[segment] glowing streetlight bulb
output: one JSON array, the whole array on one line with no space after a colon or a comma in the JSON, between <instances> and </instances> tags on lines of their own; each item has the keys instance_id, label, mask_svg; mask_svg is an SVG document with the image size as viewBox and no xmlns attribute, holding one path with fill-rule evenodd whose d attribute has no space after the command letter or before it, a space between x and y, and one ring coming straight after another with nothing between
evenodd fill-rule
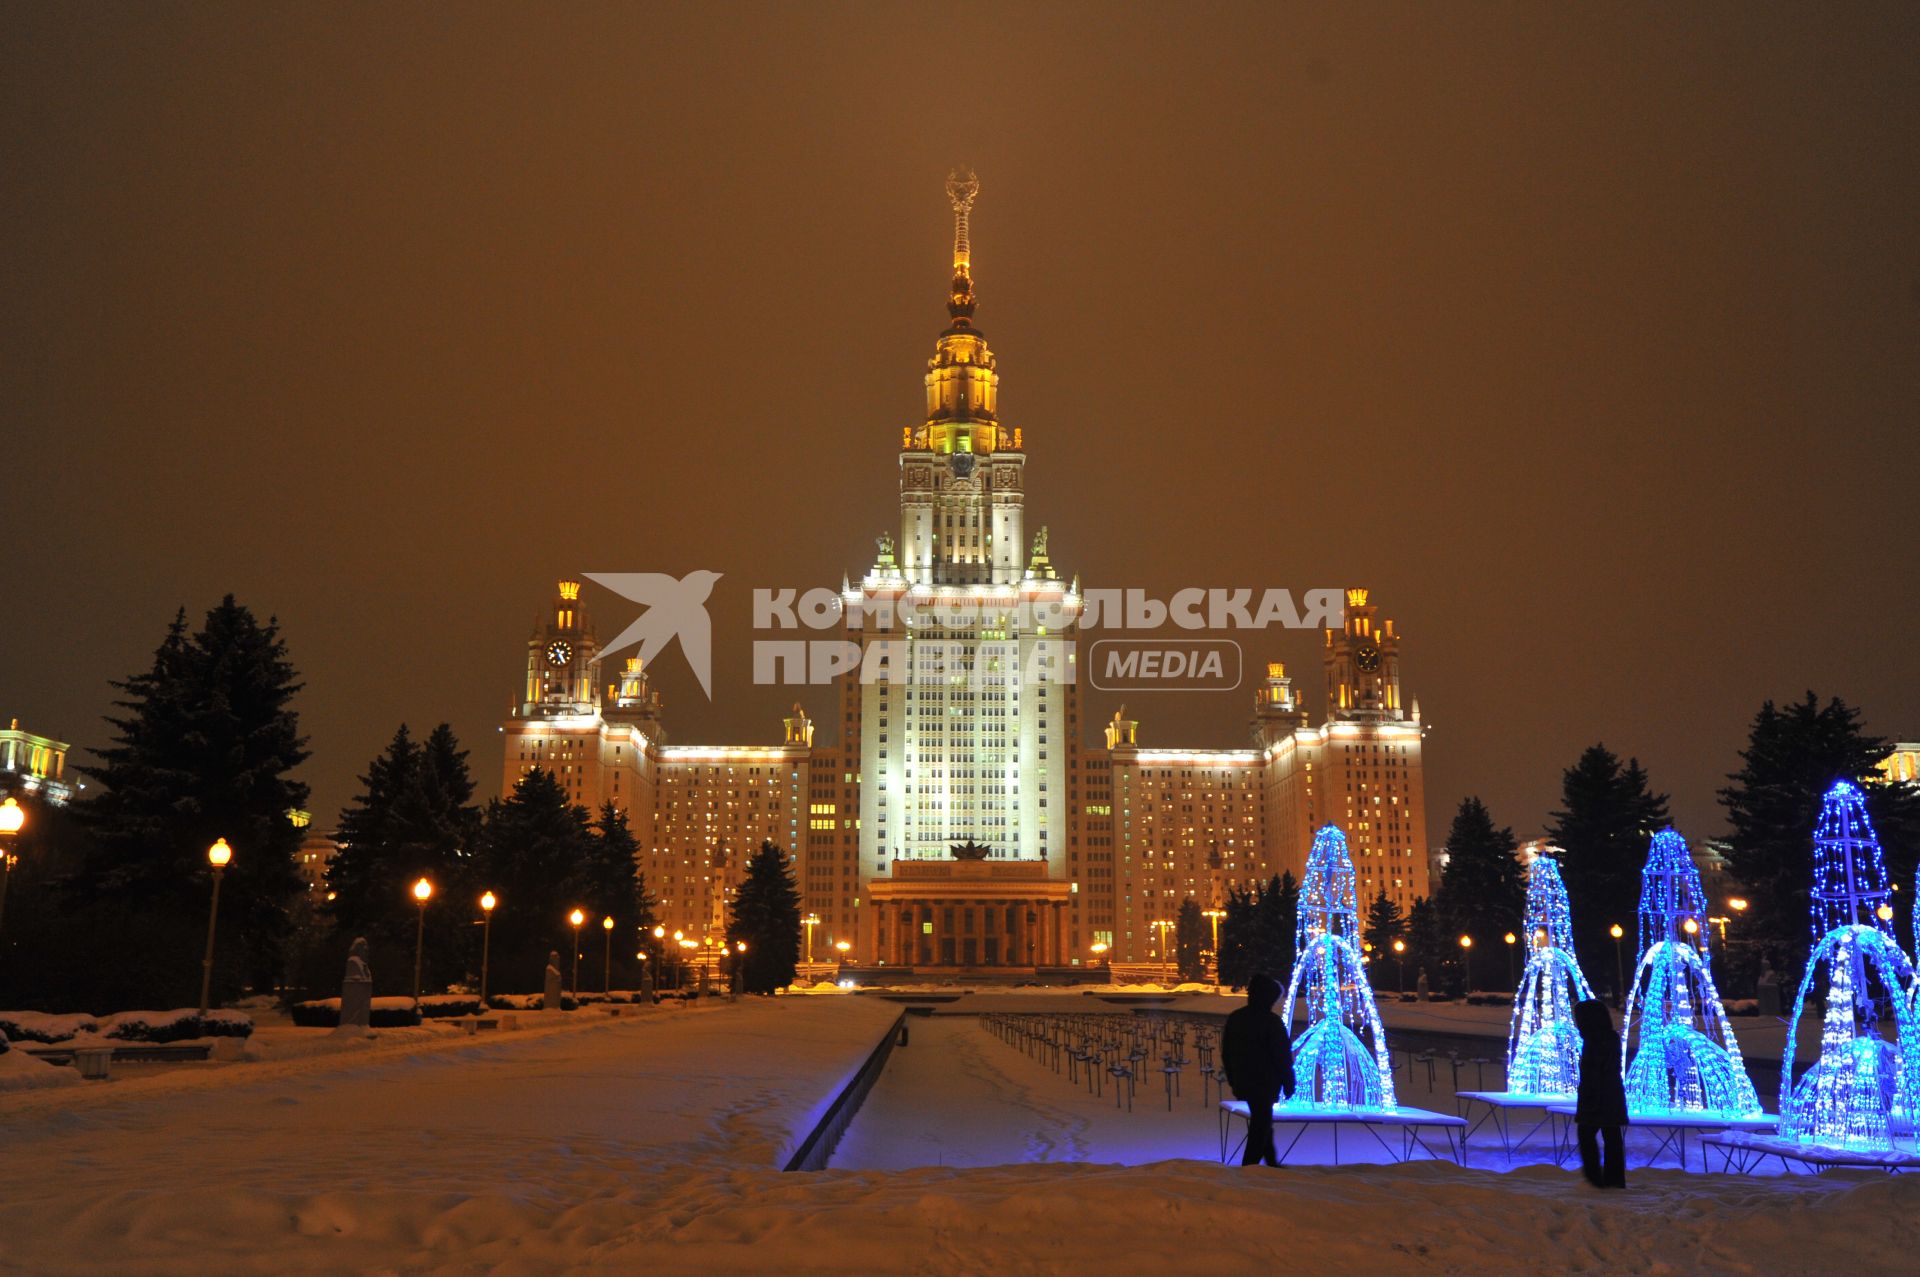
<instances>
[{"instance_id":1,"label":"glowing streetlight bulb","mask_svg":"<svg viewBox=\"0 0 1920 1277\"><path fill-rule=\"evenodd\" d=\"M479 903L484 912L490 913L497 905L497 898L491 891L487 891L481 896Z\"/></svg>"},{"instance_id":2,"label":"glowing streetlight bulb","mask_svg":"<svg viewBox=\"0 0 1920 1277\"><path fill-rule=\"evenodd\" d=\"M1689 917L1684 920L1682 924L1683 930L1690 936L1697 935L1699 928L1699 924L1696 919Z\"/></svg>"},{"instance_id":3,"label":"glowing streetlight bulb","mask_svg":"<svg viewBox=\"0 0 1920 1277\"><path fill-rule=\"evenodd\" d=\"M1510 946L1517 942L1517 937L1514 932L1508 931L1503 938L1505 943Z\"/></svg>"},{"instance_id":4,"label":"glowing streetlight bulb","mask_svg":"<svg viewBox=\"0 0 1920 1277\"><path fill-rule=\"evenodd\" d=\"M1728 900L1728 907L1737 912L1744 912L1749 906L1749 901L1743 897L1733 897Z\"/></svg>"},{"instance_id":5,"label":"glowing streetlight bulb","mask_svg":"<svg viewBox=\"0 0 1920 1277\"><path fill-rule=\"evenodd\" d=\"M230 863L232 856L232 849L224 838L221 838L211 845L207 853L209 862L215 869L222 869Z\"/></svg>"},{"instance_id":6,"label":"glowing streetlight bulb","mask_svg":"<svg viewBox=\"0 0 1920 1277\"><path fill-rule=\"evenodd\" d=\"M1621 925L1616 923L1611 926L1609 930L1610 936L1617 940L1621 939L1625 933Z\"/></svg>"},{"instance_id":7,"label":"glowing streetlight bulb","mask_svg":"<svg viewBox=\"0 0 1920 1277\"><path fill-rule=\"evenodd\" d=\"M1392 948L1396 954L1404 953L1406 946L1404 940L1396 938L1392 943Z\"/></svg>"},{"instance_id":8,"label":"glowing streetlight bulb","mask_svg":"<svg viewBox=\"0 0 1920 1277\"><path fill-rule=\"evenodd\" d=\"M412 886L412 893L418 902L425 904L430 898L433 892L433 887L429 880L423 877Z\"/></svg>"},{"instance_id":9,"label":"glowing streetlight bulb","mask_svg":"<svg viewBox=\"0 0 1920 1277\"><path fill-rule=\"evenodd\" d=\"M615 923L610 915L603 918L603 929L610 932L614 927Z\"/></svg>"},{"instance_id":10,"label":"glowing streetlight bulb","mask_svg":"<svg viewBox=\"0 0 1920 1277\"><path fill-rule=\"evenodd\" d=\"M1882 921L1890 922L1894 916L1894 911L1889 904L1883 903L1876 909L1876 916Z\"/></svg>"},{"instance_id":11,"label":"glowing streetlight bulb","mask_svg":"<svg viewBox=\"0 0 1920 1277\"><path fill-rule=\"evenodd\" d=\"M24 825L27 816L16 799L10 796L0 803L0 835L10 836L18 833Z\"/></svg>"},{"instance_id":12,"label":"glowing streetlight bulb","mask_svg":"<svg viewBox=\"0 0 1920 1277\"><path fill-rule=\"evenodd\" d=\"M570 913L569 918L571 925L577 928L583 925L585 918L584 912L577 908Z\"/></svg>"},{"instance_id":13,"label":"glowing streetlight bulb","mask_svg":"<svg viewBox=\"0 0 1920 1277\"><path fill-rule=\"evenodd\" d=\"M1459 940L1460 947L1464 949L1470 949L1473 944L1472 936L1463 934Z\"/></svg>"}]
</instances>

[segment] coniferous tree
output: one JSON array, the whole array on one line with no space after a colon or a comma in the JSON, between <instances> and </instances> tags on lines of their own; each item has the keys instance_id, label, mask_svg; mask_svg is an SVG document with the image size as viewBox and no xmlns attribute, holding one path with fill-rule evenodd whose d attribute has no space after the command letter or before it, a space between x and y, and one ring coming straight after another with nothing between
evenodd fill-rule
<instances>
[{"instance_id":1,"label":"coniferous tree","mask_svg":"<svg viewBox=\"0 0 1920 1277\"><path fill-rule=\"evenodd\" d=\"M119 935L121 956L99 972L91 1001L113 1001L132 992L167 1006L195 993L200 954L189 938L205 929L211 883L207 847L225 837L234 855L223 876L215 988L224 997L246 984L269 989L281 975L288 908L303 890L295 859L302 834L289 815L306 804L308 788L290 775L308 756L291 703L300 686L274 619L263 625L230 595L207 613L202 629L190 634L184 610L175 616L149 670L113 684L120 693L113 745L99 751L100 765L81 769L103 787L76 808L91 839L84 870L68 881L73 898L89 916L87 925Z\"/></svg>"},{"instance_id":2,"label":"coniferous tree","mask_svg":"<svg viewBox=\"0 0 1920 1277\"><path fill-rule=\"evenodd\" d=\"M1836 698L1822 706L1810 690L1804 700L1779 707L1767 700L1754 718L1742 768L1719 793L1732 830L1728 859L1730 871L1744 888L1751 905L1737 925L1740 940L1757 944L1780 971L1799 971L1810 945L1806 901L1812 879L1812 838L1825 793L1839 779L1860 785L1893 882L1905 888L1913 882L1916 851L1920 851L1920 788L1886 781L1875 765L1887 755L1888 743L1861 730L1858 711ZM1906 918L1897 923L1904 934Z\"/></svg>"},{"instance_id":3,"label":"coniferous tree","mask_svg":"<svg viewBox=\"0 0 1920 1277\"><path fill-rule=\"evenodd\" d=\"M655 902L647 891L643 875L638 869L638 844L630 830L626 812L607 801L593 824L589 856L582 866L578 895L594 909L614 919L611 978L622 988L638 981L639 934L655 925Z\"/></svg>"},{"instance_id":4,"label":"coniferous tree","mask_svg":"<svg viewBox=\"0 0 1920 1277\"><path fill-rule=\"evenodd\" d=\"M522 778L508 797L489 804L475 847L473 881L494 892L499 901L492 918L490 988L504 993L539 991L549 951L560 953L562 973L571 981L574 934L567 917L574 908L586 908L590 903L579 897L580 867L594 856L593 838L585 810L572 804L552 772L537 768Z\"/></svg>"},{"instance_id":5,"label":"coniferous tree","mask_svg":"<svg viewBox=\"0 0 1920 1277\"><path fill-rule=\"evenodd\" d=\"M1242 988L1255 973L1266 973L1286 986L1292 974L1299 889L1289 871L1249 890L1230 889L1221 930L1219 969L1221 983Z\"/></svg>"},{"instance_id":6,"label":"coniferous tree","mask_svg":"<svg viewBox=\"0 0 1920 1277\"><path fill-rule=\"evenodd\" d=\"M1524 877L1516 857L1518 844L1510 827L1496 828L1487 807L1476 796L1462 800L1445 843L1449 860L1434 900L1443 925L1452 930L1455 941L1464 933L1489 954L1494 940L1522 925L1525 892ZM1482 956L1482 963L1494 961L1491 956Z\"/></svg>"},{"instance_id":7,"label":"coniferous tree","mask_svg":"<svg viewBox=\"0 0 1920 1277\"><path fill-rule=\"evenodd\" d=\"M772 842L764 842L750 859L730 913L725 939L741 974L741 989L749 993L769 994L792 983L797 971L801 942L800 897L783 854ZM742 940L748 947L742 955L737 946Z\"/></svg>"},{"instance_id":8,"label":"coniferous tree","mask_svg":"<svg viewBox=\"0 0 1920 1277\"><path fill-rule=\"evenodd\" d=\"M378 984L392 989L403 975L408 983L419 916L411 885L424 876L435 887L424 934L423 983L435 988L477 971L480 950L469 923L480 888L473 880L473 849L480 815L470 801L474 790L466 759L449 726L443 723L421 744L414 741L406 724L399 727L384 753L370 762L360 795L340 814L340 848L328 867L329 913L334 925L334 943L328 947L328 966L337 966L350 939L365 935L373 946L373 964Z\"/></svg>"},{"instance_id":9,"label":"coniferous tree","mask_svg":"<svg viewBox=\"0 0 1920 1277\"><path fill-rule=\"evenodd\" d=\"M1430 897L1420 897L1415 899L1408 912L1406 937L1416 988L1421 974L1427 975L1430 990L1446 983L1457 959L1447 951L1441 919Z\"/></svg>"},{"instance_id":10,"label":"coniferous tree","mask_svg":"<svg viewBox=\"0 0 1920 1277\"><path fill-rule=\"evenodd\" d=\"M1565 852L1560 862L1571 908L1576 954L1583 969L1590 973L1614 971L1615 957L1609 927L1620 924L1628 936L1635 935L1642 872L1652 835L1668 823L1667 795L1653 793L1636 758L1624 765L1602 745L1595 744L1563 776L1563 807L1554 813L1548 837Z\"/></svg>"},{"instance_id":11,"label":"coniferous tree","mask_svg":"<svg viewBox=\"0 0 1920 1277\"><path fill-rule=\"evenodd\" d=\"M1204 921L1198 901L1188 897L1182 901L1176 916L1175 939L1175 955L1178 972L1182 981L1200 981L1205 979L1205 932Z\"/></svg>"},{"instance_id":12,"label":"coniferous tree","mask_svg":"<svg viewBox=\"0 0 1920 1277\"><path fill-rule=\"evenodd\" d=\"M1383 961L1392 955L1392 941L1404 937L1406 929L1406 914L1383 887L1367 907L1363 936L1364 944L1371 946L1374 961Z\"/></svg>"},{"instance_id":13,"label":"coniferous tree","mask_svg":"<svg viewBox=\"0 0 1920 1277\"><path fill-rule=\"evenodd\" d=\"M1237 989L1245 986L1254 970L1251 944L1256 900L1255 893L1230 886L1221 921L1219 951L1216 961L1217 979L1220 984Z\"/></svg>"}]
</instances>

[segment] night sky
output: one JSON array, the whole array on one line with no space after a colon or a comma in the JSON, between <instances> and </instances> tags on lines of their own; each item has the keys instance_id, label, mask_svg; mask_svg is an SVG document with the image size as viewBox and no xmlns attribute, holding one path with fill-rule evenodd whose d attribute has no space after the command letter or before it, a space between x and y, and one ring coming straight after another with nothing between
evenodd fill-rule
<instances>
[{"instance_id":1,"label":"night sky","mask_svg":"<svg viewBox=\"0 0 1920 1277\"><path fill-rule=\"evenodd\" d=\"M791 690L748 687L751 587L838 585L897 521L895 454L945 311L949 166L975 166L978 320L1000 360L1002 421L1026 433L1030 526L1050 525L1052 559L1092 587L1367 585L1405 632L1405 682L1428 716L1429 825L1436 844L1463 793L1530 835L1556 803L1560 770L1595 739L1644 759L1689 834L1721 831L1715 793L1761 700L1815 689L1856 702L1881 734L1920 736L1913 435L1920 404L1920 11L1911 6L1373 6L1275 13L1272 6L1019 5L703 7L10 6L0 21L0 413L8 550L1 566L0 715L83 746L103 744L109 680L144 666L177 605L199 615L227 591L280 620L307 687L300 703L321 824L399 722L455 724L489 793L531 623L563 573L716 569L716 701L709 707L676 653L660 666L677 741L771 743ZM1250 693L1129 697L1146 745L1240 746ZM1284 634L1249 650L1294 661L1320 718L1317 635ZM603 638L628 617L599 595ZM1087 740L1115 702L1089 697Z\"/></svg>"}]
</instances>

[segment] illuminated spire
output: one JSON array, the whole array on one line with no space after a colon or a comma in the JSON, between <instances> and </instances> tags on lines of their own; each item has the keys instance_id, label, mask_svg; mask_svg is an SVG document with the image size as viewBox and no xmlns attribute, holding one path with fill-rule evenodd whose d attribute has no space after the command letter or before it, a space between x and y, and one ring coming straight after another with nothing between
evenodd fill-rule
<instances>
[{"instance_id":1,"label":"illuminated spire","mask_svg":"<svg viewBox=\"0 0 1920 1277\"><path fill-rule=\"evenodd\" d=\"M970 231L970 212L979 189L978 179L970 168L963 168L949 172L946 189L955 214L955 230L952 280L950 294L949 309L958 327L963 327L975 308L971 272Z\"/></svg>"}]
</instances>

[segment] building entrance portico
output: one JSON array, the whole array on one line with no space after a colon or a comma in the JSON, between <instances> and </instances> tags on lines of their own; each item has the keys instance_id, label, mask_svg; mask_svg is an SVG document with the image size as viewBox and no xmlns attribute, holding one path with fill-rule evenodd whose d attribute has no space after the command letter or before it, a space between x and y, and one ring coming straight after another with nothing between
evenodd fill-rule
<instances>
[{"instance_id":1,"label":"building entrance portico","mask_svg":"<svg viewBox=\"0 0 1920 1277\"><path fill-rule=\"evenodd\" d=\"M862 949L868 963L894 967L972 969L1033 969L1068 965L1068 911L1072 885L1050 878L1045 860L910 860L894 859L889 877L871 882Z\"/></svg>"}]
</instances>

